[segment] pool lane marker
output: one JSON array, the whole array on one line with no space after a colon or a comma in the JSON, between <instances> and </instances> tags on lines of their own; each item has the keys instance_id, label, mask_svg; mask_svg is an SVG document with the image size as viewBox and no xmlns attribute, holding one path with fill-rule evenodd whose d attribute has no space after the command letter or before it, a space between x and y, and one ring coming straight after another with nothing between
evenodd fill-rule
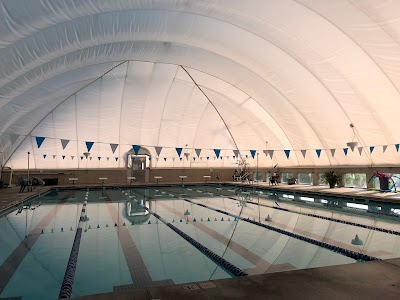
<instances>
[{"instance_id":1,"label":"pool lane marker","mask_svg":"<svg viewBox=\"0 0 400 300\"><path fill-rule=\"evenodd\" d=\"M300 240L306 242L310 243L329 250L337 252L337 253L351 258L357 260L372 261L377 260L381 260L381 259L371 256L364 254L359 253L336 246L323 242L300 235L265 224L252 220L235 215L219 209L213 208L209 206L189 200L190 199L181 198L181 199L193 204L210 209L229 216L234 217L240 220L274 231Z\"/></svg>"},{"instance_id":2,"label":"pool lane marker","mask_svg":"<svg viewBox=\"0 0 400 300\"><path fill-rule=\"evenodd\" d=\"M75 237L66 269L59 295L59 299L64 298L70 298L72 291L73 284L77 261L78 257L81 238L83 225L85 221L86 212L86 208L89 192L89 188L86 193L85 198L81 212L80 218L78 223L76 232Z\"/></svg>"},{"instance_id":3,"label":"pool lane marker","mask_svg":"<svg viewBox=\"0 0 400 300\"><path fill-rule=\"evenodd\" d=\"M119 226L116 224L121 224L123 220L122 216L118 212L114 205L112 200L106 191L101 191L105 197L105 201L109 212L115 225L114 227L117 233L119 241L123 251L127 266L131 276L132 284L128 284L119 286L114 286L112 291L122 291L135 288L145 288L157 286L168 286L174 284L173 280L169 279L153 281L145 263L140 253L139 249L136 245L126 225Z\"/></svg>"},{"instance_id":4,"label":"pool lane marker","mask_svg":"<svg viewBox=\"0 0 400 300\"><path fill-rule=\"evenodd\" d=\"M246 269L245 270L249 275L260 274L267 272L273 272L279 270L293 270L298 268L288 263L274 265L267 261L250 250L237 243L229 238L228 238L206 225L199 223L196 219L192 219L192 225L220 243L227 247L254 265L254 267ZM162 208L178 216L181 214L180 212L166 204L161 201L157 201L157 206Z\"/></svg>"},{"instance_id":5,"label":"pool lane marker","mask_svg":"<svg viewBox=\"0 0 400 300\"><path fill-rule=\"evenodd\" d=\"M344 224L358 227L377 231L400 236L400 231L386 229L384 228L376 227L358 223L327 217L310 213L305 213L292 210L280 207L271 206L266 204L259 204L252 201L246 201L245 199L246 202L257 206L257 205L270 208L293 213L312 217L327 220ZM227 196L226 195L227 198L238 201L243 201L233 197Z\"/></svg>"},{"instance_id":6,"label":"pool lane marker","mask_svg":"<svg viewBox=\"0 0 400 300\"><path fill-rule=\"evenodd\" d=\"M17 269L34 245L41 235L41 231L47 227L57 214L61 210L56 206L51 209L28 235L15 249L8 257L3 263L0 267L0 272L1 276L0 281L0 295L4 290L5 288ZM70 191L67 195L60 199L60 201L56 204L64 205L72 194Z\"/></svg>"},{"instance_id":7,"label":"pool lane marker","mask_svg":"<svg viewBox=\"0 0 400 300\"><path fill-rule=\"evenodd\" d=\"M192 238L160 216L156 213L153 212L143 205L133 197L129 195L120 189L121 192L134 201L171 229L191 244L210 259L214 262L225 271L235 277L246 276L249 274L232 264L203 245Z\"/></svg>"}]
</instances>

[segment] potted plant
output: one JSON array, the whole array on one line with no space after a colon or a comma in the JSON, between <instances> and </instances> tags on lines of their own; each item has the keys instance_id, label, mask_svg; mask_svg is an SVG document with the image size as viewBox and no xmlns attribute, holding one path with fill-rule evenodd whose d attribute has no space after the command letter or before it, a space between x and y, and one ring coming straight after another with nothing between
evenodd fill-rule
<instances>
[{"instance_id":1,"label":"potted plant","mask_svg":"<svg viewBox=\"0 0 400 300\"><path fill-rule=\"evenodd\" d=\"M327 171L322 174L322 182L325 184L329 184L330 188L334 188L336 184L340 184L342 179L340 175L335 171L333 170L329 170L331 171Z\"/></svg>"}]
</instances>

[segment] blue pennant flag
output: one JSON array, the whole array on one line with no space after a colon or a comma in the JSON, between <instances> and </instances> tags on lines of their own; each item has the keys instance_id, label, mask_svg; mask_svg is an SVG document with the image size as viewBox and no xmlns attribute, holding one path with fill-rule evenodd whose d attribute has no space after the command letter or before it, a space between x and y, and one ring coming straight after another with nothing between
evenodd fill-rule
<instances>
[{"instance_id":1,"label":"blue pennant flag","mask_svg":"<svg viewBox=\"0 0 400 300\"><path fill-rule=\"evenodd\" d=\"M292 150L284 150L285 153L287 158L289 158L290 152Z\"/></svg>"},{"instance_id":2,"label":"blue pennant flag","mask_svg":"<svg viewBox=\"0 0 400 300\"><path fill-rule=\"evenodd\" d=\"M149 157L149 161L151 161L151 157Z\"/></svg>"},{"instance_id":3,"label":"blue pennant flag","mask_svg":"<svg viewBox=\"0 0 400 300\"><path fill-rule=\"evenodd\" d=\"M400 144L395 144L396 150L398 153L399 149Z\"/></svg>"},{"instance_id":4,"label":"blue pennant flag","mask_svg":"<svg viewBox=\"0 0 400 300\"><path fill-rule=\"evenodd\" d=\"M99 162L101 159L101 157L98 157Z\"/></svg>"},{"instance_id":5,"label":"blue pennant flag","mask_svg":"<svg viewBox=\"0 0 400 300\"><path fill-rule=\"evenodd\" d=\"M193 157L193 160L196 160L196 157Z\"/></svg>"},{"instance_id":6,"label":"blue pennant flag","mask_svg":"<svg viewBox=\"0 0 400 300\"><path fill-rule=\"evenodd\" d=\"M245 157L248 158L248 155L246 153Z\"/></svg>"},{"instance_id":7,"label":"blue pennant flag","mask_svg":"<svg viewBox=\"0 0 400 300\"><path fill-rule=\"evenodd\" d=\"M181 156L182 148L175 148L177 153L179 157Z\"/></svg>"},{"instance_id":8,"label":"blue pennant flag","mask_svg":"<svg viewBox=\"0 0 400 300\"><path fill-rule=\"evenodd\" d=\"M316 151L318 158L320 157L321 153L321 149L316 149Z\"/></svg>"},{"instance_id":9,"label":"blue pennant flag","mask_svg":"<svg viewBox=\"0 0 400 300\"><path fill-rule=\"evenodd\" d=\"M221 155L220 159L222 160L223 158Z\"/></svg>"},{"instance_id":10,"label":"blue pennant flag","mask_svg":"<svg viewBox=\"0 0 400 300\"><path fill-rule=\"evenodd\" d=\"M40 148L42 144L45 139L45 137L36 137L36 140L38 148Z\"/></svg>"},{"instance_id":11,"label":"blue pennant flag","mask_svg":"<svg viewBox=\"0 0 400 300\"><path fill-rule=\"evenodd\" d=\"M168 160L166 159L168 158L164 158L164 161Z\"/></svg>"},{"instance_id":12,"label":"blue pennant flag","mask_svg":"<svg viewBox=\"0 0 400 300\"><path fill-rule=\"evenodd\" d=\"M82 156L80 156L80 157L82 161L84 157Z\"/></svg>"},{"instance_id":13,"label":"blue pennant flag","mask_svg":"<svg viewBox=\"0 0 400 300\"><path fill-rule=\"evenodd\" d=\"M207 160L209 160L209 157L206 157Z\"/></svg>"},{"instance_id":14,"label":"blue pennant flag","mask_svg":"<svg viewBox=\"0 0 400 300\"><path fill-rule=\"evenodd\" d=\"M219 149L214 149L215 154L218 159L221 151L220 149Z\"/></svg>"},{"instance_id":15,"label":"blue pennant flag","mask_svg":"<svg viewBox=\"0 0 400 300\"><path fill-rule=\"evenodd\" d=\"M345 156L347 156L348 150L348 148L343 148L343 149Z\"/></svg>"},{"instance_id":16,"label":"blue pennant flag","mask_svg":"<svg viewBox=\"0 0 400 300\"><path fill-rule=\"evenodd\" d=\"M118 161L118 157L115 157L115 160Z\"/></svg>"},{"instance_id":17,"label":"blue pennant flag","mask_svg":"<svg viewBox=\"0 0 400 300\"><path fill-rule=\"evenodd\" d=\"M62 157L63 161L64 160L66 156L64 154Z\"/></svg>"},{"instance_id":18,"label":"blue pennant flag","mask_svg":"<svg viewBox=\"0 0 400 300\"><path fill-rule=\"evenodd\" d=\"M44 159L45 159L47 155L45 154L43 155Z\"/></svg>"},{"instance_id":19,"label":"blue pennant flag","mask_svg":"<svg viewBox=\"0 0 400 300\"><path fill-rule=\"evenodd\" d=\"M180 161L182 161L182 159L184 158L180 157Z\"/></svg>"},{"instance_id":20,"label":"blue pennant flag","mask_svg":"<svg viewBox=\"0 0 400 300\"><path fill-rule=\"evenodd\" d=\"M86 145L88 151L89 153L91 149L94 143L95 142L88 142L87 140Z\"/></svg>"},{"instance_id":21,"label":"blue pennant flag","mask_svg":"<svg viewBox=\"0 0 400 300\"><path fill-rule=\"evenodd\" d=\"M375 147L376 146L370 146L370 155L372 153Z\"/></svg>"},{"instance_id":22,"label":"blue pennant flag","mask_svg":"<svg viewBox=\"0 0 400 300\"><path fill-rule=\"evenodd\" d=\"M138 153L141 147L140 145L132 145L135 155L138 155Z\"/></svg>"},{"instance_id":23,"label":"blue pennant flag","mask_svg":"<svg viewBox=\"0 0 400 300\"><path fill-rule=\"evenodd\" d=\"M253 159L254 159L256 152L256 150L250 150L251 155Z\"/></svg>"}]
</instances>

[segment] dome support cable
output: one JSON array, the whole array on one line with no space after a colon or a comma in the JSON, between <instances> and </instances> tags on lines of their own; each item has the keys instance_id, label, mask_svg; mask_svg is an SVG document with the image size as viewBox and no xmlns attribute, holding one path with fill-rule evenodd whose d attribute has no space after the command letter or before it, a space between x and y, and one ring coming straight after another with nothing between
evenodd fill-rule
<instances>
[{"instance_id":1,"label":"dome support cable","mask_svg":"<svg viewBox=\"0 0 400 300\"><path fill-rule=\"evenodd\" d=\"M240 150L239 149L235 140L228 126L220 113L215 105L206 94L203 90L194 79L186 69L181 65L179 66L185 71L192 81L200 91L206 98L213 107L221 119L230 135L233 142L235 146L236 150ZM241 157L240 151L239 154Z\"/></svg>"}]
</instances>

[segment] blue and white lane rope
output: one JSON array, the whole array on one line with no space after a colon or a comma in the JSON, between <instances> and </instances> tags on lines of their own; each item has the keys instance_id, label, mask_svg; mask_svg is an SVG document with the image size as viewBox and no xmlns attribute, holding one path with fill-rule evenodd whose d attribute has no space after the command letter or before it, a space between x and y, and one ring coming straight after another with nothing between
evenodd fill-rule
<instances>
[{"instance_id":1,"label":"blue and white lane rope","mask_svg":"<svg viewBox=\"0 0 400 300\"><path fill-rule=\"evenodd\" d=\"M69 259L62 284L59 295L59 299L66 298L70 298L71 296L74 278L77 262L78 257L81 238L83 225L85 221L86 211L86 207L89 194L89 189L88 189L85 196L85 201L84 201L74 240Z\"/></svg>"},{"instance_id":2,"label":"blue and white lane rope","mask_svg":"<svg viewBox=\"0 0 400 300\"><path fill-rule=\"evenodd\" d=\"M356 260L372 261L377 260L381 260L381 259L371 256L346 249L323 242L315 240L310 238L287 231L253 220L235 215L234 214L199 203L183 198L179 198L188 202L220 213L226 215L230 216L235 218L255 225L260 226L273 231L301 240L338 253Z\"/></svg>"},{"instance_id":3,"label":"blue and white lane rope","mask_svg":"<svg viewBox=\"0 0 400 300\"><path fill-rule=\"evenodd\" d=\"M135 199L127 193L120 189L122 193L123 193L128 197L137 203L145 209L155 217L166 225L179 235L196 248L219 266L225 271L230 274L236 277L245 276L249 275L246 272L232 264L206 247L192 238L176 227L157 214L151 211L145 206L140 203Z\"/></svg>"}]
</instances>

